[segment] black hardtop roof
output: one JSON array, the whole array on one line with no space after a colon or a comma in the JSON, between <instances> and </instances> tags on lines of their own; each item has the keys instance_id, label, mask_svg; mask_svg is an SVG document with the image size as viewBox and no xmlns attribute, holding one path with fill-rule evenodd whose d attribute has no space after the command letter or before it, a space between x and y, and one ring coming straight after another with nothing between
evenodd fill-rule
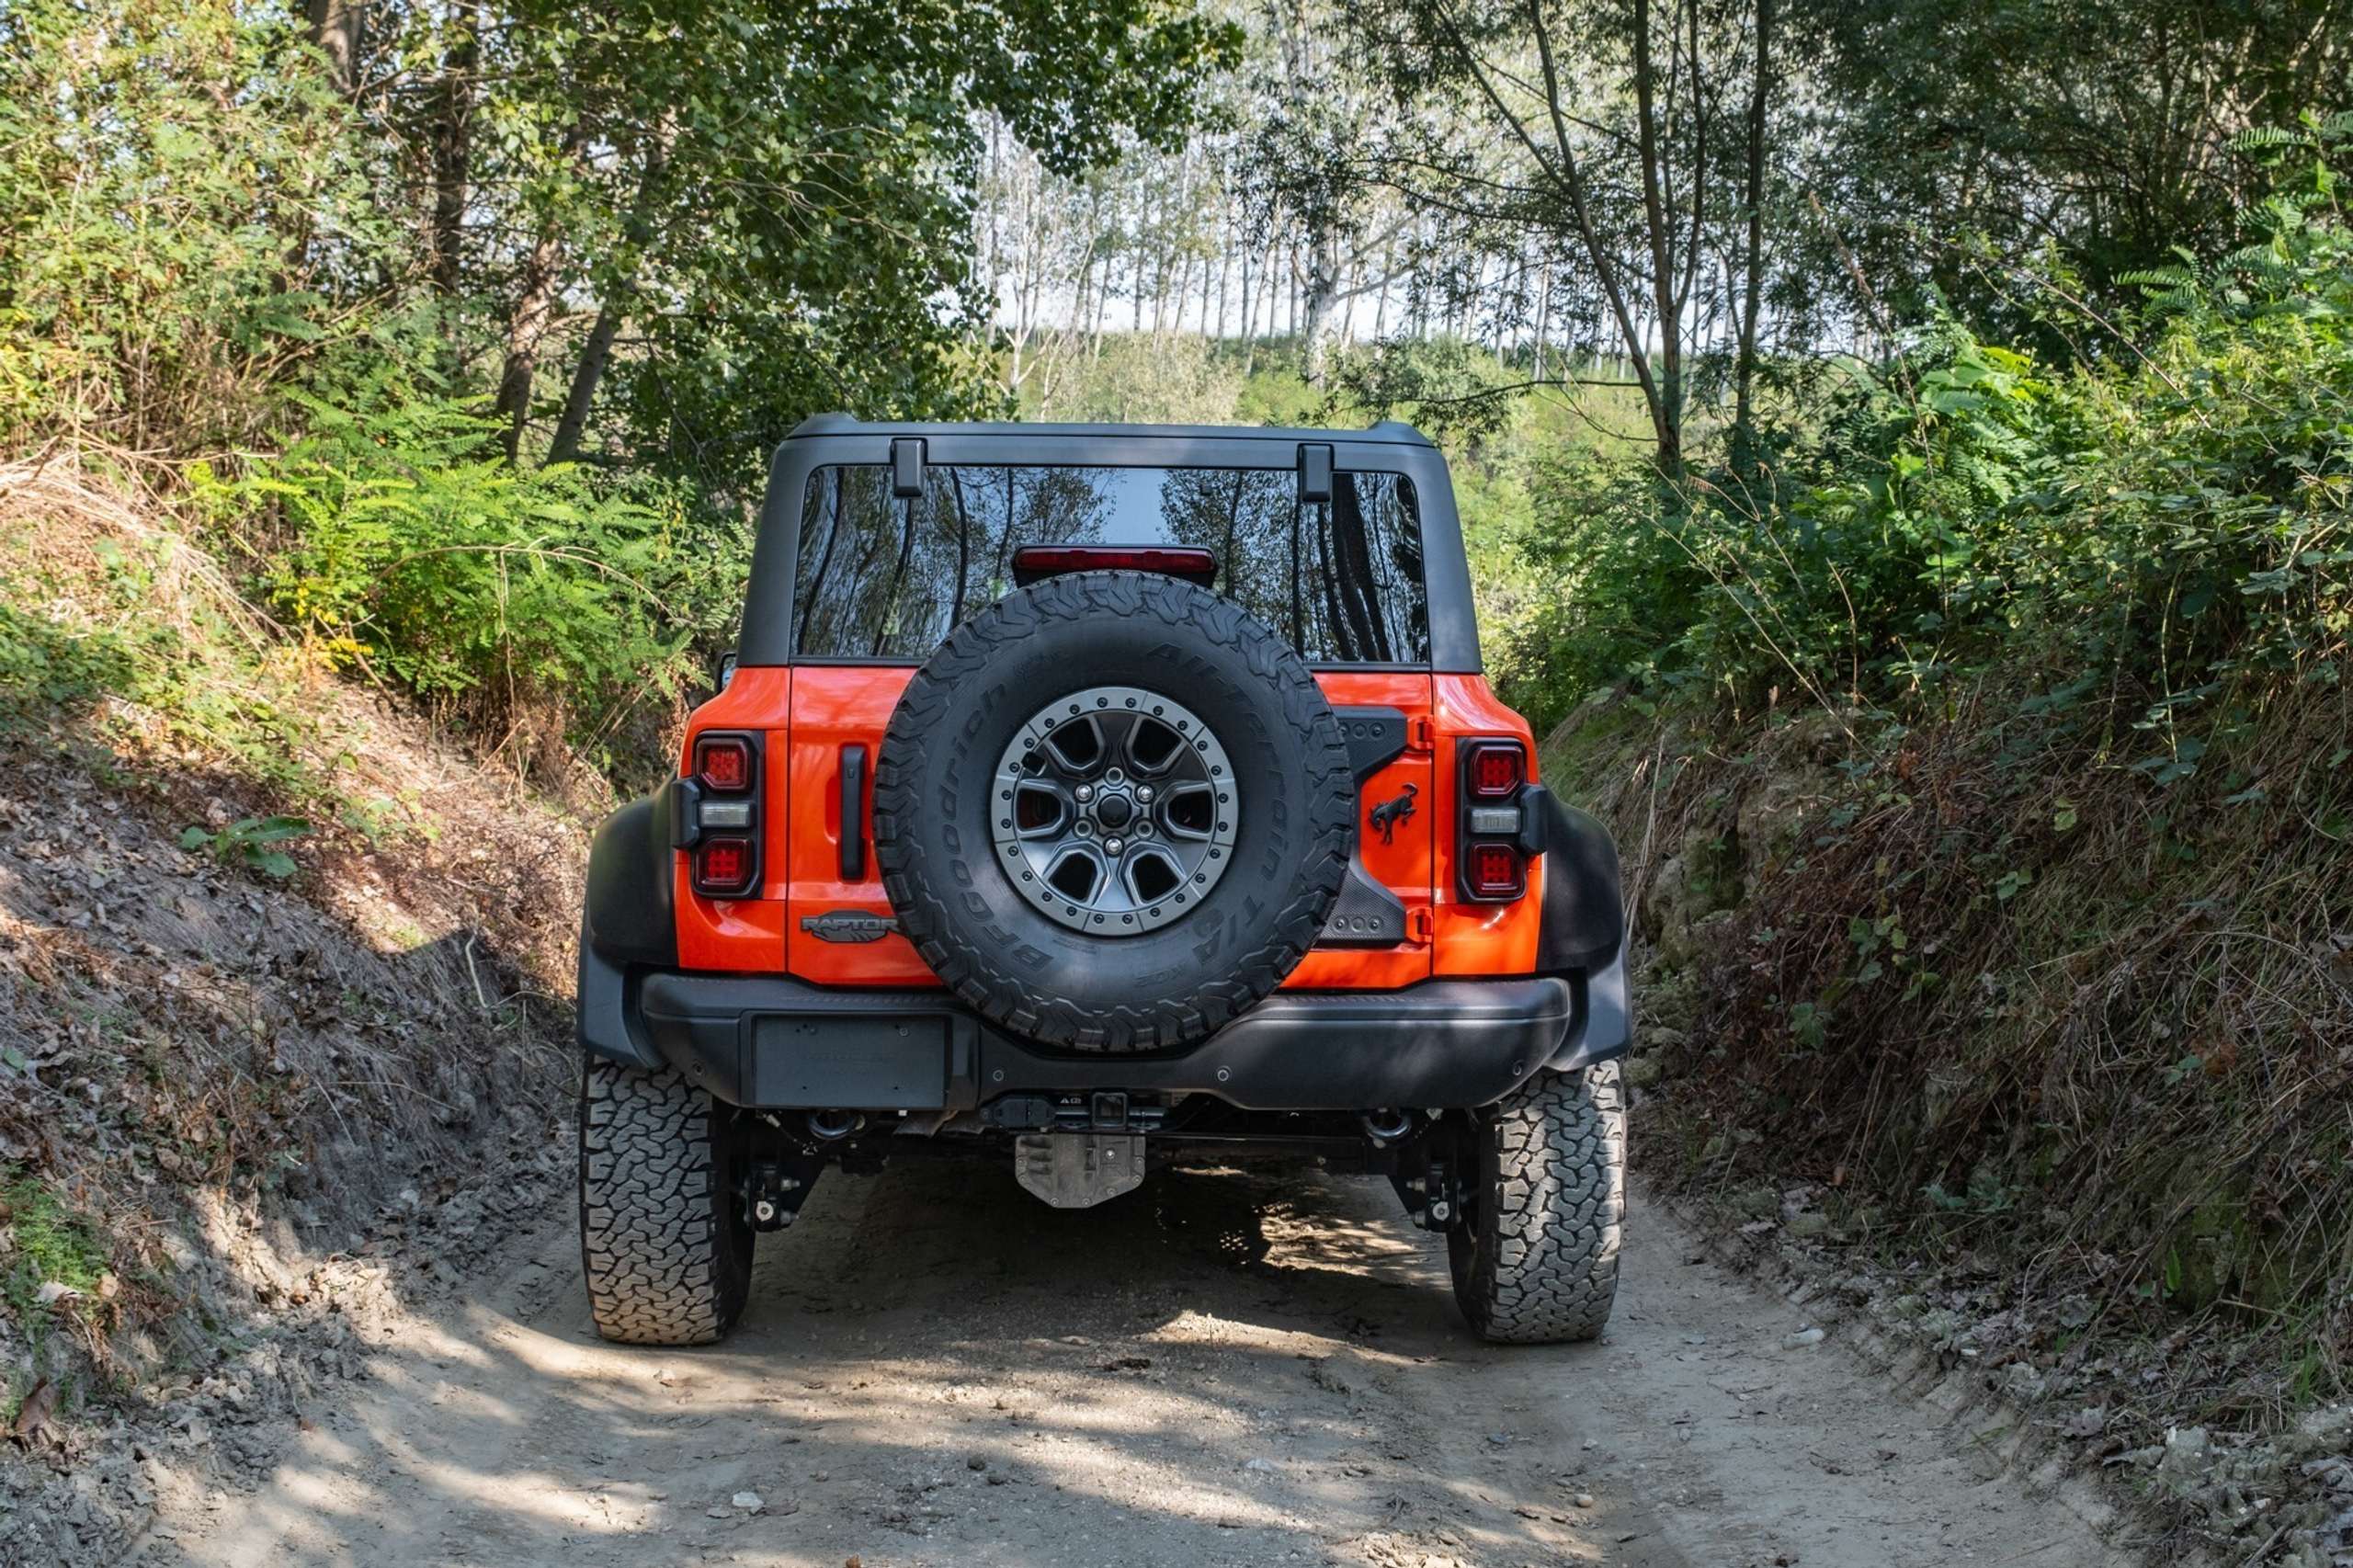
<instances>
[{"instance_id":1,"label":"black hardtop roof","mask_svg":"<svg viewBox=\"0 0 2353 1568\"><path fill-rule=\"evenodd\" d=\"M1236 426L1098 424L866 422L830 413L805 420L776 447L753 559L739 653L745 666L795 663L791 625L803 496L812 475L825 465L889 463L897 460L892 449L902 438L921 444L918 463L1154 468L1286 469L1302 463L1305 445L1330 445L1338 468L1394 470L1413 480L1418 503L1430 617L1431 660L1412 667L1475 674L1481 669L1472 592L1445 459L1438 446L1405 423L1386 420L1362 431Z\"/></svg>"},{"instance_id":2,"label":"black hardtop roof","mask_svg":"<svg viewBox=\"0 0 2353 1568\"><path fill-rule=\"evenodd\" d=\"M999 436L1016 437L1062 437L1074 440L1161 438L1178 440L1250 439L1290 444L1341 440L1433 448L1429 439L1406 423L1387 419L1364 429L1292 428L1260 426L1165 425L1109 423L947 422L870 422L837 413L814 415L800 423L786 440L844 435L898 437Z\"/></svg>"}]
</instances>

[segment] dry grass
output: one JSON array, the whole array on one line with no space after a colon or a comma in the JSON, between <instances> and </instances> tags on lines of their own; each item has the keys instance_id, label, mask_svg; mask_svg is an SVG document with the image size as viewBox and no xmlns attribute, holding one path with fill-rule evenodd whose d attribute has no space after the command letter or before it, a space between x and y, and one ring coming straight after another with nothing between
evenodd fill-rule
<instances>
[{"instance_id":1,"label":"dry grass","mask_svg":"<svg viewBox=\"0 0 2353 1568\"><path fill-rule=\"evenodd\" d=\"M2164 787L2126 763L2096 716L2022 715L1994 693L1907 733L1845 778L1818 722L1740 736L1753 751L1603 717L1553 742L1563 767L1600 778L1636 881L1679 905L1643 913L1642 925L1674 949L1676 923L1711 916L1682 972L1653 975L1672 1022L1644 1137L1653 1168L1694 1191L1808 1186L1827 1193L1843 1234L1978 1280L1990 1299L2037 1309L2071 1295L2093 1303L2093 1321L2046 1336L2040 1352L2070 1366L2130 1343L2151 1350L2164 1391L2221 1425L2271 1427L2311 1402L2353 1392L2353 698L2306 683L2249 715L2190 775Z\"/></svg>"}]
</instances>

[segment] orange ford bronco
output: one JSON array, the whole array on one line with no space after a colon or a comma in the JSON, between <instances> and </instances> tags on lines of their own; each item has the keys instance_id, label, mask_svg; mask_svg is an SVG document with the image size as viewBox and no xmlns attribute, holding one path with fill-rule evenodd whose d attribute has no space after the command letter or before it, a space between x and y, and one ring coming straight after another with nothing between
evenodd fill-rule
<instances>
[{"instance_id":1,"label":"orange ford bronco","mask_svg":"<svg viewBox=\"0 0 2353 1568\"><path fill-rule=\"evenodd\" d=\"M863 423L828 415L798 427L774 455L736 655L687 729L676 778L606 823L593 849L579 960L581 1222L588 1295L604 1335L650 1345L715 1340L744 1309L756 1235L789 1227L822 1172L872 1173L892 1158L960 1154L1011 1161L1020 1185L1054 1206L1087 1206L1134 1188L1151 1164L1303 1158L1390 1177L1416 1223L1447 1233L1459 1305L1480 1334L1512 1342L1592 1337L1610 1312L1623 1196L1624 1132L1618 1062L1631 1041L1618 860L1604 827L1539 782L1529 728L1483 679L1468 569L1443 457L1415 431Z\"/></svg>"}]
</instances>

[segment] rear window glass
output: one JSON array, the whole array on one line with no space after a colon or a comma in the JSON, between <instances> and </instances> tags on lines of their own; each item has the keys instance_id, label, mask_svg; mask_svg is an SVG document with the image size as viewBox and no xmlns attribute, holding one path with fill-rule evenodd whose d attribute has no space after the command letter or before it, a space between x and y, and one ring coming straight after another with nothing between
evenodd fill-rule
<instances>
[{"instance_id":1,"label":"rear window glass","mask_svg":"<svg viewBox=\"0 0 2353 1568\"><path fill-rule=\"evenodd\" d=\"M804 497L795 590L796 650L802 658L926 659L953 627L1012 588L1012 552L1027 544L1184 545L1210 548L1219 562L1214 586L1285 637L1304 659L1318 664L1427 664L1430 651L1420 526L1411 482L1392 472L1340 472L1331 503L1300 503L1294 470L931 464L921 498L893 497L888 466L829 466L813 472Z\"/></svg>"}]
</instances>

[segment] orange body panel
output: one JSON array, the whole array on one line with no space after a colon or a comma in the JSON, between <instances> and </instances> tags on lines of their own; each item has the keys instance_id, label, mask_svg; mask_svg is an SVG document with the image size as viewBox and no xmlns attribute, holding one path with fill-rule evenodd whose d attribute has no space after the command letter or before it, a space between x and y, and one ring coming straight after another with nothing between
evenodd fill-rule
<instances>
[{"instance_id":1,"label":"orange body panel","mask_svg":"<svg viewBox=\"0 0 2353 1568\"><path fill-rule=\"evenodd\" d=\"M1432 677L1426 674L1379 672L1321 672L1315 678L1333 707L1380 706L1393 708L1407 715L1409 744L1404 752L1364 781L1356 808L1359 839L1358 853L1370 876L1385 886L1407 907L1407 933L1417 938L1390 949L1324 949L1310 951L1284 982L1282 989L1395 989L1430 977L1431 946L1422 936L1433 899L1433 824L1437 822L1431 751L1420 742L1431 707ZM1414 813L1394 824L1388 845L1365 823L1371 804L1395 799L1410 785L1415 790Z\"/></svg>"},{"instance_id":2,"label":"orange body panel","mask_svg":"<svg viewBox=\"0 0 2353 1568\"><path fill-rule=\"evenodd\" d=\"M1456 889L1455 836L1450 831L1438 835L1434 870L1440 898L1436 911L1434 974L1461 976L1525 974L1532 971L1537 953L1545 861L1540 857L1529 865L1526 896L1507 904L1477 903L1461 900ZM1457 740L1475 736L1516 736L1527 750L1528 778L1536 778L1535 749L1529 725L1497 698L1483 676L1438 675L1434 680L1434 718L1438 736L1436 757L1438 817L1449 825L1457 820Z\"/></svg>"},{"instance_id":3,"label":"orange body panel","mask_svg":"<svg viewBox=\"0 0 2353 1568\"><path fill-rule=\"evenodd\" d=\"M891 666L802 666L798 670L793 697L790 772L796 813L790 821L789 842L770 841L786 869L786 967L797 977L818 983L903 987L936 987L940 984L906 939L894 934L867 944L829 944L801 929L801 919L844 909L888 917L892 912L881 884L871 844L871 778L885 728L914 671ZM866 838L865 878L851 883L841 877L841 758L843 746L861 744L868 748L868 789L854 827Z\"/></svg>"},{"instance_id":4,"label":"orange body panel","mask_svg":"<svg viewBox=\"0 0 2353 1568\"><path fill-rule=\"evenodd\" d=\"M757 897L735 900L708 900L694 893L686 853L673 855L679 963L689 971L774 971L783 955L782 869L773 825L787 820L790 798L786 764L788 723L794 672L783 667L757 666L740 669L726 689L699 709L689 719L679 758L681 773L689 766L695 736L708 730L749 731L764 737L760 790L765 830Z\"/></svg>"},{"instance_id":5,"label":"orange body panel","mask_svg":"<svg viewBox=\"0 0 2353 1568\"><path fill-rule=\"evenodd\" d=\"M902 666L748 666L690 718L680 760L684 767L696 734L717 728L763 734L763 860L756 897L708 900L693 894L685 854L676 858L680 964L688 970L788 972L820 984L935 988L938 980L901 936L858 944L828 944L801 928L801 919L839 910L890 915L870 840L870 775L885 728L913 671ZM1289 990L1399 988L1434 975L1525 974L1534 967L1544 861L1530 865L1529 895L1509 905L1470 904L1454 892L1455 739L1463 736L1516 736L1528 745L1531 780L1536 767L1531 733L1479 676L1369 671L1322 673L1317 681L1335 707L1384 706L1407 714L1409 746L1366 781L1358 803L1359 854L1369 872L1406 906L1410 940L1390 949L1313 950L1283 983ZM868 747L869 790L855 828L868 836L863 879L845 881L840 872L842 748L852 744ZM1364 821L1372 804L1398 798L1410 784L1415 806L1384 844Z\"/></svg>"}]
</instances>

